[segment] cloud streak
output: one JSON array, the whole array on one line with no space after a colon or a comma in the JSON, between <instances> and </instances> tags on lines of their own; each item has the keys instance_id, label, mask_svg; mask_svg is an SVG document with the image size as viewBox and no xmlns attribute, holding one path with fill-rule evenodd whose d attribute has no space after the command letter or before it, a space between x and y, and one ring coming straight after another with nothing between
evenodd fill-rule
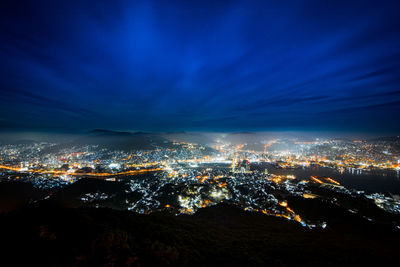
<instances>
[{"instance_id":1,"label":"cloud streak","mask_svg":"<svg viewBox=\"0 0 400 267\"><path fill-rule=\"evenodd\" d=\"M400 4L396 1L335 1L293 0L290 4L266 1L253 2L231 1L116 1L100 1L94 6L89 0L76 3L33 2L27 1L17 2L8 0L1 3L0 16L0 107L3 128L61 129L83 131L93 128L136 129L159 131L172 130L247 130L292 129L338 129L350 131L376 131L375 123L379 117L379 130L383 132L400 132L400 125L392 123L400 114L396 104L400 99L400 55L397 50L400 45Z\"/></svg>"}]
</instances>

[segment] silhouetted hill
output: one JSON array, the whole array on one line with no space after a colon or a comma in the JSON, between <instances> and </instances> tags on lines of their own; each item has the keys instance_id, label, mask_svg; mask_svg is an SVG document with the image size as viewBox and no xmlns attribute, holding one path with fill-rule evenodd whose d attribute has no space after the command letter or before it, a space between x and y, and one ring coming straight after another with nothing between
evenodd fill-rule
<instances>
[{"instance_id":1,"label":"silhouetted hill","mask_svg":"<svg viewBox=\"0 0 400 267\"><path fill-rule=\"evenodd\" d=\"M169 131L171 132L167 132L163 133L168 135L169 134L187 134L187 132L185 131Z\"/></svg>"},{"instance_id":2,"label":"silhouetted hill","mask_svg":"<svg viewBox=\"0 0 400 267\"><path fill-rule=\"evenodd\" d=\"M27 204L42 198L46 196L47 190L40 189L33 187L33 185L29 183L16 182L4 181L0 181L0 213L9 211L14 210Z\"/></svg>"},{"instance_id":3,"label":"silhouetted hill","mask_svg":"<svg viewBox=\"0 0 400 267\"><path fill-rule=\"evenodd\" d=\"M119 136L132 135L132 133L131 132L119 131L115 131L104 129L94 129L89 132L91 134L98 135Z\"/></svg>"},{"instance_id":4,"label":"silhouetted hill","mask_svg":"<svg viewBox=\"0 0 400 267\"><path fill-rule=\"evenodd\" d=\"M89 132L91 134L98 135L117 136L137 135L150 135L153 133L141 132L142 131L134 132L120 131L116 131L105 129L94 129Z\"/></svg>"},{"instance_id":5,"label":"silhouetted hill","mask_svg":"<svg viewBox=\"0 0 400 267\"><path fill-rule=\"evenodd\" d=\"M86 194L98 193L102 193L106 194L110 196L114 196L113 200L108 203L102 202L102 205L106 205L108 207L117 209L125 207L123 201L119 197L115 197L116 195L120 196L120 195L124 196L126 187L124 183L114 182L98 179L84 178L66 187L59 190L52 195L52 200L58 203L63 206L73 208L82 206L83 204L80 198ZM92 203L87 203L86 206L95 206L97 202Z\"/></svg>"},{"instance_id":6,"label":"silhouetted hill","mask_svg":"<svg viewBox=\"0 0 400 267\"><path fill-rule=\"evenodd\" d=\"M4 247L2 261L11 260L13 266L25 264L43 266L85 266L89 265L126 266L382 266L397 260L399 234L395 232L381 232L377 235L372 232L348 232L329 229L323 230L308 230L293 222L256 213L245 212L237 208L223 204L203 209L193 216L186 215L176 216L162 213L142 215L126 211L119 211L108 209L83 208L75 209L64 208L47 201L37 205L31 205L0 217L1 234Z\"/></svg>"},{"instance_id":7,"label":"silhouetted hill","mask_svg":"<svg viewBox=\"0 0 400 267\"><path fill-rule=\"evenodd\" d=\"M254 135L257 133L251 132L231 132L233 133L229 133L229 135Z\"/></svg>"}]
</instances>

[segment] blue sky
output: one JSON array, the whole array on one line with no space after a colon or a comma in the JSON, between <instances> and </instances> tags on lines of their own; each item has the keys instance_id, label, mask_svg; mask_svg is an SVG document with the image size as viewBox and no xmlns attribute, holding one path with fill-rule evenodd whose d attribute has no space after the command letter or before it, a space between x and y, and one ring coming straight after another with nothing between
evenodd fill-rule
<instances>
[{"instance_id":1,"label":"blue sky","mask_svg":"<svg viewBox=\"0 0 400 267\"><path fill-rule=\"evenodd\" d=\"M64 1L1 1L0 8L0 130L84 131L94 128L105 128L125 130L167 131L195 130L206 131L278 131L287 130L400 133L400 91L400 1L306 1L295 1Z\"/></svg>"}]
</instances>

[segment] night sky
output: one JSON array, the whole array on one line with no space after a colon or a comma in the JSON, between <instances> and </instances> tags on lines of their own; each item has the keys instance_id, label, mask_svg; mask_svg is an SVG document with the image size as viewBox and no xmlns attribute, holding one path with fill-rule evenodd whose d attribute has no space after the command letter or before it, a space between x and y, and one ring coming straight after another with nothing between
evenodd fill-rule
<instances>
[{"instance_id":1,"label":"night sky","mask_svg":"<svg viewBox=\"0 0 400 267\"><path fill-rule=\"evenodd\" d=\"M0 131L85 131L95 128L120 130L169 131L324 131L400 133L400 1L381 0L289 1L65 1L3 1L0 5Z\"/></svg>"}]
</instances>

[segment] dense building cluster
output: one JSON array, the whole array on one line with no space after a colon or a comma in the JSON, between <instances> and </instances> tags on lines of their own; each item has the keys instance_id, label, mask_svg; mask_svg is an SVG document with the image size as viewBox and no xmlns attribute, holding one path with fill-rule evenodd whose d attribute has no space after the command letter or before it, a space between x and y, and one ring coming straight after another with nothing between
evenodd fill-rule
<instances>
[{"instance_id":1,"label":"dense building cluster","mask_svg":"<svg viewBox=\"0 0 400 267\"><path fill-rule=\"evenodd\" d=\"M277 169L304 168L315 166L337 169L356 169L362 171L377 169L399 172L400 168L398 151L393 144L386 142L349 141L337 140L317 140L310 142L299 142L295 140L274 140L263 143L260 150L250 149L248 144L230 144L217 140L209 146L204 146L193 143L181 142L172 142L169 147L156 146L151 150L114 150L96 145L74 146L63 146L53 143L34 143L0 146L0 172L2 180L15 180L31 182L35 187L56 190L67 186L82 178L99 179L121 183L123 190L114 193L95 191L82 193L78 199L84 203L130 210L140 213L149 213L157 211L165 211L177 214L192 214L201 208L225 202L238 206L246 210L284 218L296 221L307 227L326 227L326 222L306 220L288 205L287 199L291 197L308 198L322 197L314 188L324 189L337 194L373 201L379 208L391 213L400 214L400 200L398 195L372 192L368 193L345 188L337 181L329 177L310 176L306 179L299 179L292 175L281 175L269 173L267 167L272 166ZM328 200L336 204L336 197Z\"/></svg>"}]
</instances>

